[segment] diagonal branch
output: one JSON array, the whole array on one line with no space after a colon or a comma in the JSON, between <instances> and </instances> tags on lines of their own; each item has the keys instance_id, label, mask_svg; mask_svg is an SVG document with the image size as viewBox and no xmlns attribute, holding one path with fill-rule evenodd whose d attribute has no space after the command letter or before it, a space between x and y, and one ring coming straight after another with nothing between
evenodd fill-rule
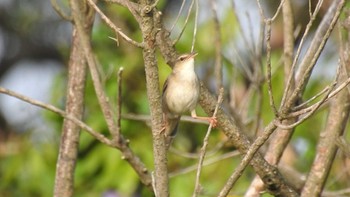
<instances>
[{"instance_id":1,"label":"diagonal branch","mask_svg":"<svg viewBox=\"0 0 350 197\"><path fill-rule=\"evenodd\" d=\"M81 47L87 62L89 68L97 98L108 127L109 131L113 137L113 141L114 145L122 152L123 156L129 163L133 168L139 176L141 180L146 186L151 187L151 177L143 163L140 160L132 151L128 146L128 143L121 134L116 122L114 113L109 103L109 100L106 95L104 91L103 86L100 79L99 74L97 67L95 58L93 54L91 46L89 37L84 30L84 24L79 20L75 20L75 23L80 40ZM81 9L77 9L72 12L74 18L79 19L81 15ZM76 0L71 2L76 3Z\"/></svg>"},{"instance_id":2,"label":"diagonal branch","mask_svg":"<svg viewBox=\"0 0 350 197\"><path fill-rule=\"evenodd\" d=\"M54 190L54 196L66 196L68 197L73 195L74 187L74 173L78 155L80 132L79 125L70 120L65 117L62 128L61 138L56 170ZM84 104L84 98L86 75L87 71L86 62L84 55L81 50L81 45L79 35L78 36L76 26L74 25L72 33L73 38L68 70L68 81L66 93L66 113L70 114L79 120L81 120L83 116ZM86 7L84 2L73 3L70 1L71 9L73 13L76 9L81 9L85 11L78 18L74 18L78 15L71 15L71 21L73 22L77 20L82 21L85 25L84 30L86 34L91 35L91 31L93 26L94 13Z\"/></svg>"},{"instance_id":3,"label":"diagonal branch","mask_svg":"<svg viewBox=\"0 0 350 197\"><path fill-rule=\"evenodd\" d=\"M71 114L69 114L62 110L52 105L41 102L30 98L12 91L4 88L0 86L0 93L8 95L14 97L23 101L39 107L50 111L60 115L65 118L71 121L82 129L86 130L87 132L98 140L102 143L112 147L114 147L114 145L111 140L110 140L103 135L93 129L80 120L76 117Z\"/></svg>"},{"instance_id":4,"label":"diagonal branch","mask_svg":"<svg viewBox=\"0 0 350 197\"><path fill-rule=\"evenodd\" d=\"M206 149L208 145L209 138L212 128L212 124L210 124L208 128L207 132L203 141L203 146L202 146L199 160L198 165L196 177L195 188L193 195L193 197L197 197L201 190L201 187L199 181L204 160L206 153ZM219 91L219 94L216 106L212 117L216 117L216 115L221 104L223 100L224 89L222 87Z\"/></svg>"},{"instance_id":5,"label":"diagonal branch","mask_svg":"<svg viewBox=\"0 0 350 197\"><path fill-rule=\"evenodd\" d=\"M298 75L297 73L296 80L297 84L295 89L289 98L286 102L284 106L282 106L281 113L282 116L287 114L302 94L307 84L317 60L327 41L339 17L341 11L345 4L345 0L334 0L328 10L319 26L311 43L306 53L299 66Z\"/></svg>"},{"instance_id":6,"label":"diagonal branch","mask_svg":"<svg viewBox=\"0 0 350 197\"><path fill-rule=\"evenodd\" d=\"M136 41L135 41L129 37L124 33L123 33L121 29L116 26L106 15L102 12L92 0L87 0L88 4L99 14L104 22L111 28L115 31L116 35L120 35L124 40L133 45L140 48L143 48L144 43L140 43Z\"/></svg>"}]
</instances>

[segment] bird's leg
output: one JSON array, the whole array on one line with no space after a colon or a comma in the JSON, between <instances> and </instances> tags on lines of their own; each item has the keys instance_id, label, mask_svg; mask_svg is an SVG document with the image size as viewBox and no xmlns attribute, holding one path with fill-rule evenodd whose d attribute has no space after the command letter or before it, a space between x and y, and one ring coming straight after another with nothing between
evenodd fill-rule
<instances>
[{"instance_id":1,"label":"bird's leg","mask_svg":"<svg viewBox=\"0 0 350 197\"><path fill-rule=\"evenodd\" d=\"M164 134L166 129L167 121L166 120L165 113L163 113L162 116L163 120L162 123L162 127L160 131L161 134Z\"/></svg>"},{"instance_id":2,"label":"bird's leg","mask_svg":"<svg viewBox=\"0 0 350 197\"><path fill-rule=\"evenodd\" d=\"M216 127L217 123L217 121L216 117L201 117L197 116L196 112L197 111L193 110L191 112L191 117L195 119L199 119L208 121L209 123L210 124L214 127Z\"/></svg>"}]
</instances>

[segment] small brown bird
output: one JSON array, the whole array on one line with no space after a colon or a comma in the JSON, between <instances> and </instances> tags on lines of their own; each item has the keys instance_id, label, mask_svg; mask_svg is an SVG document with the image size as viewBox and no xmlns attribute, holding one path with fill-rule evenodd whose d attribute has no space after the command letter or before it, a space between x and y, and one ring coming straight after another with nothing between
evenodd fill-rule
<instances>
[{"instance_id":1,"label":"small brown bird","mask_svg":"<svg viewBox=\"0 0 350 197\"><path fill-rule=\"evenodd\" d=\"M196 114L195 108L199 99L200 90L200 86L198 78L194 70L194 57L198 54L195 52L192 53L180 55L177 59L174 67L172 73L168 77L164 84L163 88L162 103L163 116L165 124L163 131L168 138L167 143L167 148L169 148L172 140L175 136L180 118L183 113L190 111L193 118L199 119L203 119L209 121L215 128L216 124L216 118L212 117L198 117Z\"/></svg>"}]
</instances>

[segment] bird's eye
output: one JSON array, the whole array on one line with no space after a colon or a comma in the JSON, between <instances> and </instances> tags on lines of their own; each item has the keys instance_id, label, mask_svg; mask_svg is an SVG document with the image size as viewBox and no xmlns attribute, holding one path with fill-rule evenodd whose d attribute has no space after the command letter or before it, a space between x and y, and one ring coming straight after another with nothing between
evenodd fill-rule
<instances>
[{"instance_id":1,"label":"bird's eye","mask_svg":"<svg viewBox=\"0 0 350 197\"><path fill-rule=\"evenodd\" d=\"M183 56L179 57L180 62L181 61L183 61L187 58Z\"/></svg>"}]
</instances>

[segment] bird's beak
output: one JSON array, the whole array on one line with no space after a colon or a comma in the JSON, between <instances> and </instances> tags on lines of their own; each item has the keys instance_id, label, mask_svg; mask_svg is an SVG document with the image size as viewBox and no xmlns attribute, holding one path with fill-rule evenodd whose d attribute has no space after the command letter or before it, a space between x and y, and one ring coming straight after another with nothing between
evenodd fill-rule
<instances>
[{"instance_id":1,"label":"bird's beak","mask_svg":"<svg viewBox=\"0 0 350 197\"><path fill-rule=\"evenodd\" d=\"M192 51L194 52L190 53L189 58L194 58L197 54L198 56L198 52Z\"/></svg>"}]
</instances>

